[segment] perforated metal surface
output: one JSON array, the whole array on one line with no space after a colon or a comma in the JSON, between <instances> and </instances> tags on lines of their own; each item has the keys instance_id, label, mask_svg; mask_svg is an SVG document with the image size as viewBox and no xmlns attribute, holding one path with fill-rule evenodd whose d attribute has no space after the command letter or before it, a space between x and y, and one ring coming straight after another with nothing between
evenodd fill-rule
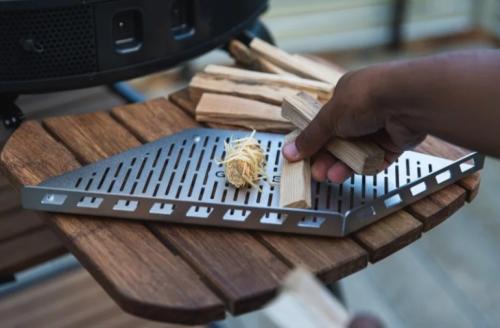
<instances>
[{"instance_id":1,"label":"perforated metal surface","mask_svg":"<svg viewBox=\"0 0 500 328\"><path fill-rule=\"evenodd\" d=\"M95 30L91 5L76 6L30 10L21 10L0 12L0 29L2 37L0 41L0 81L20 81L90 73L97 69ZM40 51L27 51L22 44L27 40L31 40Z\"/></svg>"},{"instance_id":2,"label":"perforated metal surface","mask_svg":"<svg viewBox=\"0 0 500 328\"><path fill-rule=\"evenodd\" d=\"M370 223L436 190L482 167L482 156L475 154L454 163L448 160L413 152L406 152L389 168L375 176L355 175L342 185L312 182L313 208L308 210L279 208L279 181L282 162L281 149L284 136L259 132L256 136L266 153L268 175L271 181L261 181L259 190L255 188L238 190L229 185L225 180L223 168L217 161L225 157L223 144L232 136L236 138L248 135L247 132L226 131L209 129L192 129L154 142L45 182L38 186L24 188L23 203L26 208L59 212L67 212L221 226L335 236L344 235ZM474 158L473 165L465 162Z\"/></svg>"}]
</instances>

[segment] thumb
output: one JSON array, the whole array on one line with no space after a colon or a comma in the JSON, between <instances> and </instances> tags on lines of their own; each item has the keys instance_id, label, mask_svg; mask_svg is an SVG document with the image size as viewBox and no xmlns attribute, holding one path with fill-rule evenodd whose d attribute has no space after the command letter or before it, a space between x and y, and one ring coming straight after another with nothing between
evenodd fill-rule
<instances>
[{"instance_id":1,"label":"thumb","mask_svg":"<svg viewBox=\"0 0 500 328\"><path fill-rule=\"evenodd\" d=\"M284 146L283 151L285 158L291 161L296 161L310 157L321 149L330 139L334 134L334 128L331 124L330 110L331 102L329 102L323 107L311 122L299 135L294 142L289 143Z\"/></svg>"}]
</instances>

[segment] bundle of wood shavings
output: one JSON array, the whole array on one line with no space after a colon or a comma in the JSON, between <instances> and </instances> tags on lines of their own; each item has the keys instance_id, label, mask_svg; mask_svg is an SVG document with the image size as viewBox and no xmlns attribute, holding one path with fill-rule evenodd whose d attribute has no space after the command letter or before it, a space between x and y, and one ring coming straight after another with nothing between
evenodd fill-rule
<instances>
[{"instance_id":1,"label":"bundle of wood shavings","mask_svg":"<svg viewBox=\"0 0 500 328\"><path fill-rule=\"evenodd\" d=\"M250 136L238 139L232 139L228 142L225 142L225 147L226 155L223 161L219 163L224 165L224 167L226 178L235 188L242 188L248 186L257 187L257 183L266 176L265 167L266 169L266 163L265 154L259 143L254 137L255 133L254 130Z\"/></svg>"}]
</instances>

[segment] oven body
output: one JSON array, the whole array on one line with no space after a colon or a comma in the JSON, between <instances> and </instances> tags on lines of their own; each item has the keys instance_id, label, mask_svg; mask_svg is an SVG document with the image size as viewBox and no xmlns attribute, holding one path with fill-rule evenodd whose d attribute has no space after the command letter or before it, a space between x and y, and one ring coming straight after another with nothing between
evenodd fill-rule
<instances>
[{"instance_id":1,"label":"oven body","mask_svg":"<svg viewBox=\"0 0 500 328\"><path fill-rule=\"evenodd\" d=\"M111 83L143 75L171 67L225 44L229 39L238 35L254 23L267 8L267 0L93 0L0 0L0 94L13 94L36 93L77 88Z\"/></svg>"}]
</instances>

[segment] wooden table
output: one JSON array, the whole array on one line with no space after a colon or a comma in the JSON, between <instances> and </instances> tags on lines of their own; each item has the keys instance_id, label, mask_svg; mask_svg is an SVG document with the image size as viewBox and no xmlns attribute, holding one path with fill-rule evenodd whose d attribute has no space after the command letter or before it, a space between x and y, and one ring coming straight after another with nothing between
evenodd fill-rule
<instances>
[{"instance_id":1,"label":"wooden table","mask_svg":"<svg viewBox=\"0 0 500 328\"><path fill-rule=\"evenodd\" d=\"M224 318L226 311L239 314L258 309L273 297L283 276L294 266L301 265L312 271L325 283L332 283L386 257L416 240L425 232L439 224L476 195L479 187L479 175L476 174L444 189L346 238L325 238L229 230L159 223L131 221L73 215L45 214L44 219L89 272L125 311L142 317L161 321L192 324L205 323ZM37 184L49 178L187 128L199 126L191 116L193 105L182 90L171 97L183 110L165 99L157 99L144 103L124 106L108 111L78 116L69 116L46 119L41 122L26 121L12 136L1 153L1 163L12 183L17 186ZM430 137L419 147L420 151L453 159L465 154L464 150Z\"/></svg>"}]
</instances>

